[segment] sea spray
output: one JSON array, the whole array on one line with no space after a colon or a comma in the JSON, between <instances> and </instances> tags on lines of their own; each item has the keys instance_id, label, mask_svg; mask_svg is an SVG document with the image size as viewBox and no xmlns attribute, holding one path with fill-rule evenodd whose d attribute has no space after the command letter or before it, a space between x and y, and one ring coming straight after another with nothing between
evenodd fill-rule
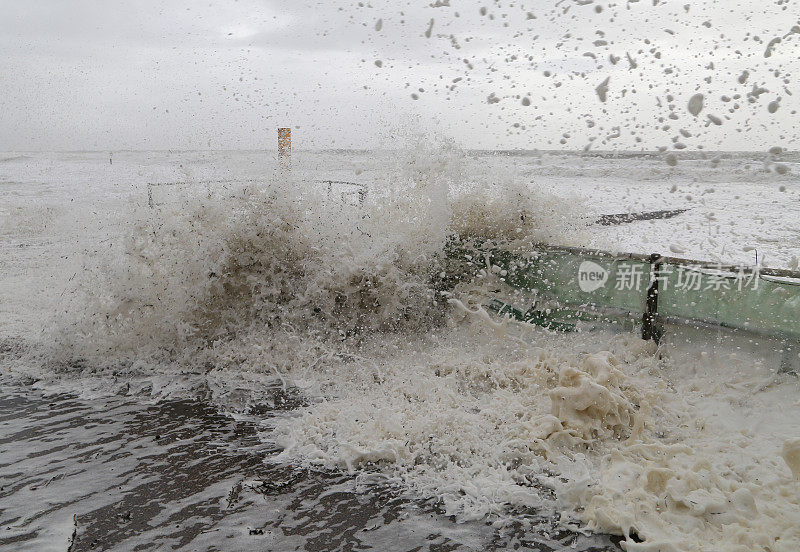
<instances>
[{"instance_id":1,"label":"sea spray","mask_svg":"<svg viewBox=\"0 0 800 552\"><path fill-rule=\"evenodd\" d=\"M80 378L85 387L106 376L131 383L133 374L143 375L167 393L195 393L180 377L189 372L205 382L207 395L227 409L258 403L260 389L276 384L297 394L297 409L264 437L284 446L282 458L295 464L382 474L417 495L434 499L459 519L490 519L500 524L519 515L557 516L569 526L624 535L628 550L797 550L800 521L798 485L789 466L797 433L796 381L774 379L765 368L731 357L715 368L667 355L631 335L561 335L489 317L472 298L503 284L482 253L489 245L523 252L534 243L580 240L580 214L515 173L488 172L451 147L404 152L377 178L363 206L350 206L300 182L275 176L256 183L182 189L151 210L143 202L117 214L117 228L88 252L60 307L49 350L37 353L52 367ZM458 249L461 273L454 274L447 255Z\"/></svg>"},{"instance_id":2,"label":"sea spray","mask_svg":"<svg viewBox=\"0 0 800 552\"><path fill-rule=\"evenodd\" d=\"M347 350L371 332L418 333L443 322L448 308L448 285L441 276L447 265L446 246L453 241L515 246L553 240L575 243L584 224L568 204L510 173L469 171L465 154L448 144L433 148L418 145L401 153L373 185L366 202L357 206L327 198L323 190L278 173L257 183L230 184L216 188L185 187L154 210L141 203L120 214L115 233L106 238L107 245L88 255L63 301L53 337L58 356L92 366L149 361L197 363L199 354L216 363L214 350L243 339L268 340L272 349L287 349L270 363L288 367L307 345L314 349L320 342Z\"/></svg>"}]
</instances>

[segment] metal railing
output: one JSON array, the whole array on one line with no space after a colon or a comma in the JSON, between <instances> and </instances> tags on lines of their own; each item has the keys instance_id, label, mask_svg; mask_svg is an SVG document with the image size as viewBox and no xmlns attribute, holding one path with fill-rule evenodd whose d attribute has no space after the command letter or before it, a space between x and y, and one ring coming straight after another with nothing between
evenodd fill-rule
<instances>
[{"instance_id":1,"label":"metal railing","mask_svg":"<svg viewBox=\"0 0 800 552\"><path fill-rule=\"evenodd\" d=\"M263 179L207 179L205 180L179 181L161 182L151 182L147 183L147 195L148 207L153 208L164 204L155 202L153 195L153 188L162 187L189 185L213 185L236 184L244 183L248 184L263 183ZM334 185L343 186L350 186L354 188L350 190L341 190L340 197L343 201L347 201L351 197L355 196L358 204L360 205L364 203L367 197L368 189L365 184L338 180L314 180L313 182L317 184L324 184L327 188L327 195L332 197Z\"/></svg>"}]
</instances>

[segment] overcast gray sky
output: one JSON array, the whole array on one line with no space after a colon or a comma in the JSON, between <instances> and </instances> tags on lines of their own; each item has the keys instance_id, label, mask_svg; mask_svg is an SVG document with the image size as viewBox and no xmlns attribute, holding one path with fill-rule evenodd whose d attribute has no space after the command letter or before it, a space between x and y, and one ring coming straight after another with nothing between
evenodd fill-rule
<instances>
[{"instance_id":1,"label":"overcast gray sky","mask_svg":"<svg viewBox=\"0 0 800 552\"><path fill-rule=\"evenodd\" d=\"M245 0L222 2L170 1L0 0L0 150L61 150L274 148L276 126L295 126L295 147L315 148L392 146L394 137L418 130L453 137L463 146L479 148L654 149L658 147L761 150L776 145L798 150L798 71L800 67L800 10L795 0L692 1L651 0L612 2L603 0L501 1L484 0L366 1ZM695 116L687 108L690 97L703 93L703 109Z\"/></svg>"}]
</instances>

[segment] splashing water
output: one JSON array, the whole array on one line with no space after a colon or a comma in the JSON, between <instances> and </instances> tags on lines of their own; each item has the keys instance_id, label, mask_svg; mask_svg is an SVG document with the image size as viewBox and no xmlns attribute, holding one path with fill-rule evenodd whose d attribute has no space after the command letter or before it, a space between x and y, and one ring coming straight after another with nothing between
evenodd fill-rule
<instances>
[{"instance_id":1,"label":"splashing water","mask_svg":"<svg viewBox=\"0 0 800 552\"><path fill-rule=\"evenodd\" d=\"M429 150L419 147L396 158L362 206L350 206L303 187L291 177L276 175L271 181L206 190L190 189L158 210L135 206L112 245L89 257L64 302L48 348L31 353L55 370L88 376L164 375L200 368L226 408L225 386L247 382L253 402L265 375L299 389L309 403L282 420L270 437L283 447L280 461L366 472L404 486L418 496L435 499L459 519L488 519L500 524L532 511L580 528L624 535L626 550L796 550L800 544L800 482L796 480L797 382L730 354L720 358L715 370L706 357L662 350L629 335L591 334L560 336L509 321L493 319L472 299L503 284L481 260L479 244L521 249L538 242L576 243L582 239L580 210L533 187L517 175L469 170L463 154L449 146ZM475 246L464 273L454 275L447 264L448 245Z\"/></svg>"},{"instance_id":2,"label":"splashing water","mask_svg":"<svg viewBox=\"0 0 800 552\"><path fill-rule=\"evenodd\" d=\"M216 363L217 348L244 339L265 339L283 347L286 341L275 336L353 346L362 336L375 332L420 332L442 321L447 297L440 275L445 266L445 245L454 236L512 244L551 240L557 234L574 239L581 221L566 209L565 202L542 192L536 194L509 175L466 177L464 155L450 147L400 156L388 177L364 205L354 206L325 199L323 191L307 190L290 176L278 175L270 182L211 191L195 191L159 211L137 206L112 251L90 258L63 310L81 315L62 322L55 341L69 355L99 363L110 354L118 362L147 358L175 360L203 353ZM294 344L287 355L303 354Z\"/></svg>"}]
</instances>

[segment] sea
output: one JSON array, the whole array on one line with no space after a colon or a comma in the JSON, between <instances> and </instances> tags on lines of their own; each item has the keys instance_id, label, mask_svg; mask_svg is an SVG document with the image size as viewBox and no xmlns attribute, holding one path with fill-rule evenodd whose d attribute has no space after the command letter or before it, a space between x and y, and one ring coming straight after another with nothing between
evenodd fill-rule
<instances>
[{"instance_id":1,"label":"sea","mask_svg":"<svg viewBox=\"0 0 800 552\"><path fill-rule=\"evenodd\" d=\"M602 328L567 334L498 317L484 310L480 297L501 285L501 273L481 254L486 243L520 252L546 244L648 254L657 253L722 263L797 270L800 253L800 154L793 152L630 152L472 151L419 139L396 151L295 151L288 161L269 151L0 152L0 550L501 551L795 551L800 549L800 387L796 374L780 368L794 349L739 333L674 331L657 345L625 329ZM648 213L673 210L674 217L617 217L618 224L598 224L604 216ZM469 271L455 274L447 258L456 242Z\"/></svg>"}]
</instances>

